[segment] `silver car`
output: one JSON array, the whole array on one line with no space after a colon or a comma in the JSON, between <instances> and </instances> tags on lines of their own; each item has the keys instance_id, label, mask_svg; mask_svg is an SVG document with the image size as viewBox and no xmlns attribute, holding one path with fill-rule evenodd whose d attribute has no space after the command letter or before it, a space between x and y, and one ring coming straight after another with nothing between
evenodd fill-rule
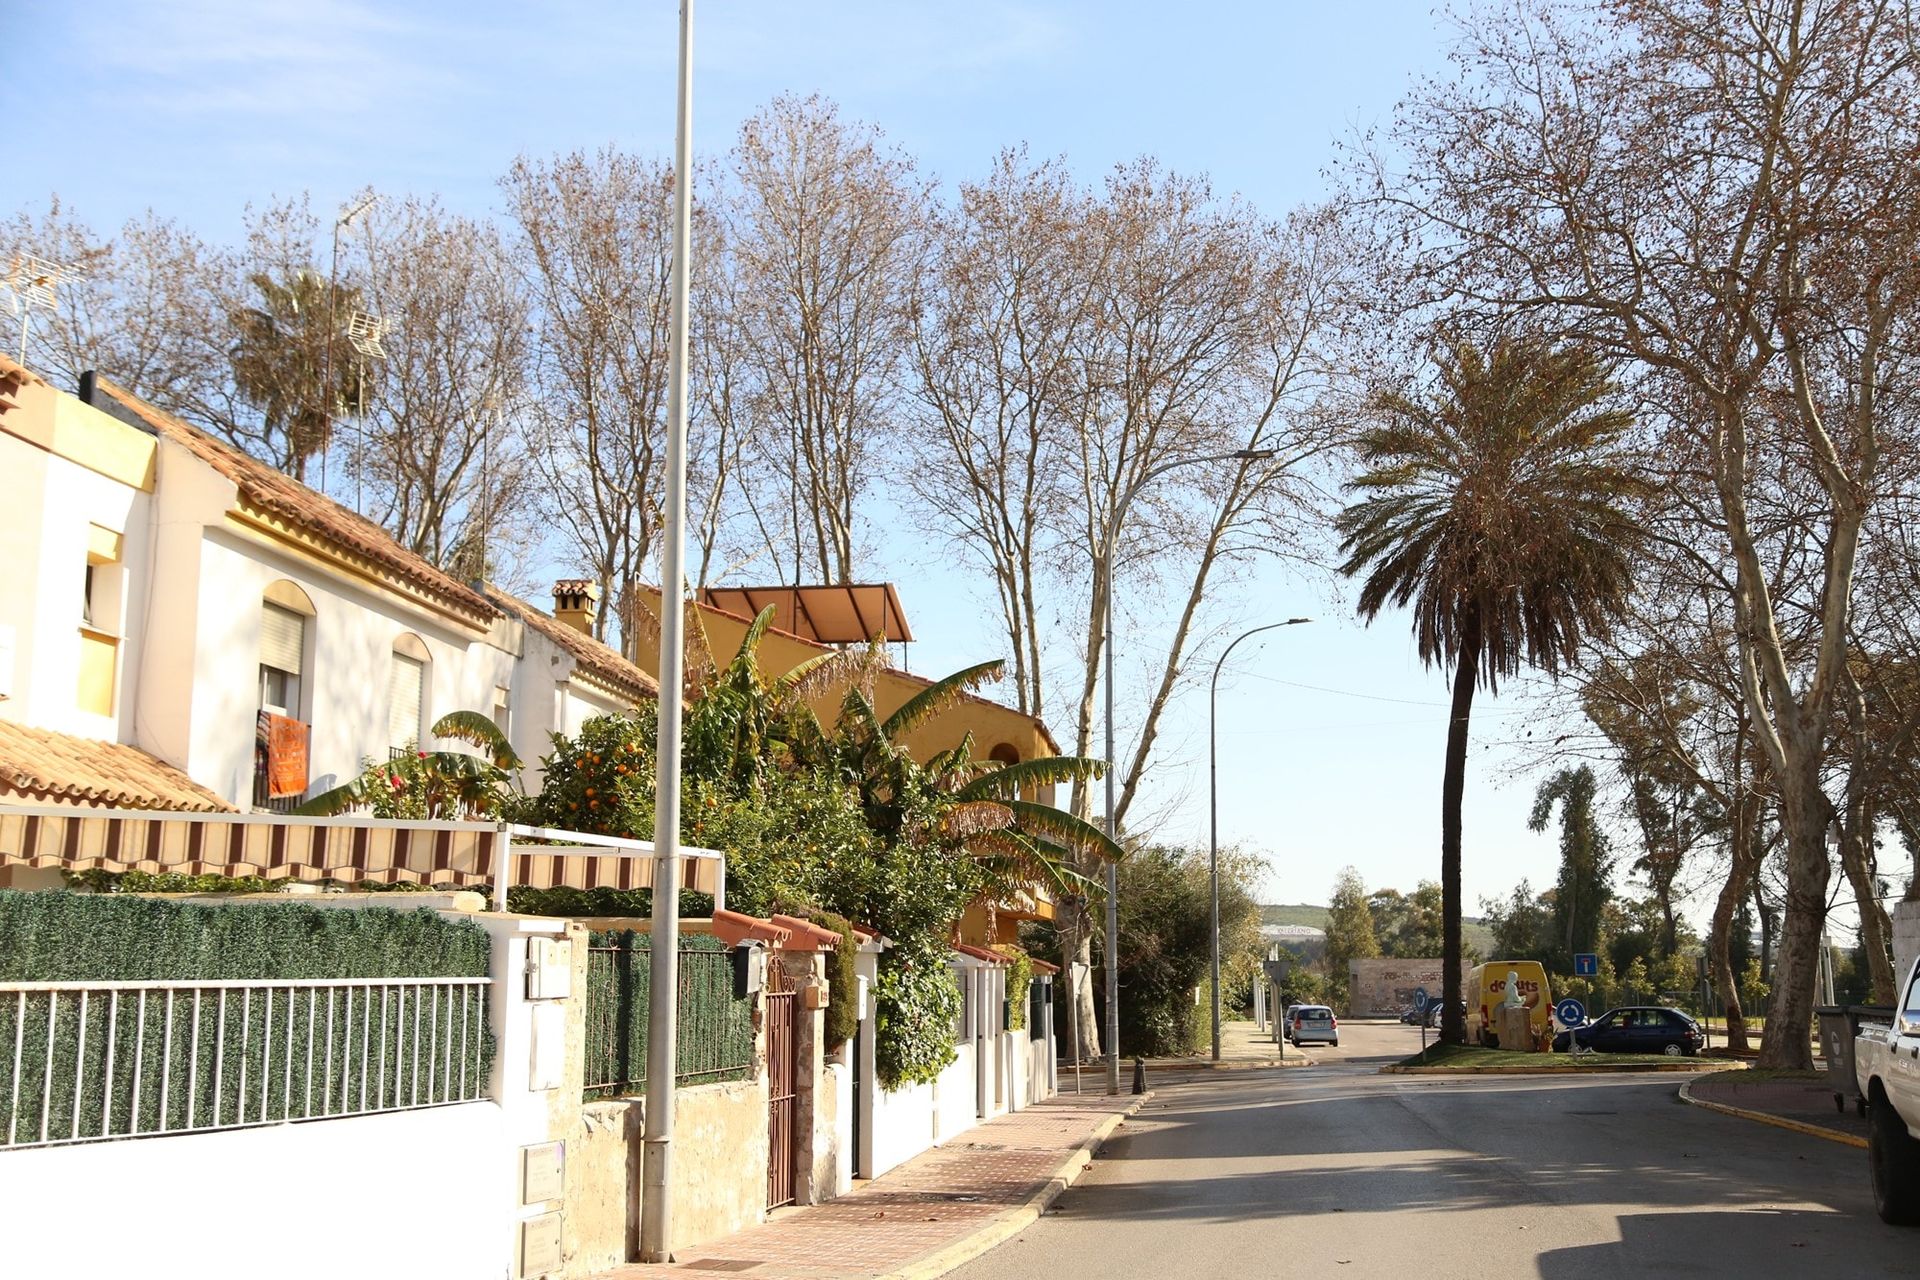
<instances>
[{"instance_id":1,"label":"silver car","mask_svg":"<svg viewBox=\"0 0 1920 1280\"><path fill-rule=\"evenodd\" d=\"M1323 1043L1338 1047L1338 1023L1333 1011L1325 1005L1294 1005L1288 1012L1286 1027L1287 1038L1296 1044Z\"/></svg>"}]
</instances>

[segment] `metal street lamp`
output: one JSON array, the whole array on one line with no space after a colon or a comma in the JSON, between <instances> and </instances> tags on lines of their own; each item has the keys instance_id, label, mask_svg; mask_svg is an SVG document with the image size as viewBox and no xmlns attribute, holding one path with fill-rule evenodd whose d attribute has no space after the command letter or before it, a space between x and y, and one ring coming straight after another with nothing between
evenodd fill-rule
<instances>
[{"instance_id":1,"label":"metal street lamp","mask_svg":"<svg viewBox=\"0 0 1920 1280\"><path fill-rule=\"evenodd\" d=\"M671 283L668 406L665 459L665 504L661 561L659 688L664 691L657 699L656 862L652 891L648 1068L642 1174L647 1213L643 1215L640 1241L642 1262L672 1262L672 1163L676 1067L679 921L678 915L682 684L685 632L684 610L689 293L691 234L691 170L693 0L681 0L679 11L677 119L674 161L673 249Z\"/></svg>"},{"instance_id":2,"label":"metal street lamp","mask_svg":"<svg viewBox=\"0 0 1920 1280\"><path fill-rule=\"evenodd\" d=\"M1274 629L1312 622L1310 618L1298 617L1250 629L1238 637L1227 646L1216 663L1210 686L1209 722L1210 864L1211 907L1210 945L1212 1061L1220 1061L1222 1056L1221 1013L1221 986L1217 788L1217 684L1224 663L1238 644L1252 636Z\"/></svg>"},{"instance_id":3,"label":"metal street lamp","mask_svg":"<svg viewBox=\"0 0 1920 1280\"><path fill-rule=\"evenodd\" d=\"M1133 498L1158 476L1180 467L1232 460L1251 461L1272 457L1279 451L1271 449L1242 449L1234 452L1173 460L1147 470L1119 499L1103 533L1103 556L1107 565L1104 609L1105 655L1105 828L1110 839L1116 841L1114 777L1115 768L1114 717L1115 678L1113 608L1115 570L1114 551L1123 516ZM1118 922L1117 918L1118 864L1110 862L1106 870L1106 921L1105 954L1107 1035L1106 1040L1107 1094L1118 1095L1119 1088Z\"/></svg>"}]
</instances>

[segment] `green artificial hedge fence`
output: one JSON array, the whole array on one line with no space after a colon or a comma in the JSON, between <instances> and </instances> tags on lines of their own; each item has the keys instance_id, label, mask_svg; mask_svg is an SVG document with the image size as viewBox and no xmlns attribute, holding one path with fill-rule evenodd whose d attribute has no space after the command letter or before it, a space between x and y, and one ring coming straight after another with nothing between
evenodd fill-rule
<instances>
[{"instance_id":1,"label":"green artificial hedge fence","mask_svg":"<svg viewBox=\"0 0 1920 1280\"><path fill-rule=\"evenodd\" d=\"M484 988L374 988L217 991L88 992L83 1009L81 993L0 993L0 1143L96 1138L353 1113L484 1096L494 1048ZM491 946L483 929L427 910L335 909L298 904L206 905L118 895L0 891L0 982L92 982L486 977Z\"/></svg>"},{"instance_id":2,"label":"green artificial hedge fence","mask_svg":"<svg viewBox=\"0 0 1920 1280\"><path fill-rule=\"evenodd\" d=\"M587 986L586 1022L585 1099L596 1100L640 1092L646 1084L650 985L650 937L633 929L591 933ZM720 940L706 935L682 935L679 948L680 992L677 1015L677 1082L683 1086L745 1079L751 1071L754 1050L753 999L733 996L732 956Z\"/></svg>"}]
</instances>

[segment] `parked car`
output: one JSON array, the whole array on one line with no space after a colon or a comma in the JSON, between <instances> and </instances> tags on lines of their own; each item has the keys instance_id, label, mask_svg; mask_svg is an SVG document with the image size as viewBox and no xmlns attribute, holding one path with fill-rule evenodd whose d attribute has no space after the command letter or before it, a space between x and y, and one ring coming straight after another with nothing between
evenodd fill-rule
<instances>
[{"instance_id":1,"label":"parked car","mask_svg":"<svg viewBox=\"0 0 1920 1280\"><path fill-rule=\"evenodd\" d=\"M1915 1064L1920 1058L1920 960L1916 960L1898 990L1900 997L1888 1026L1863 1031L1854 1041L1854 1068L1860 1095L1866 1099L1869 1128L1868 1164L1877 1216L1891 1225L1920 1225L1920 1070Z\"/></svg>"},{"instance_id":2,"label":"parked car","mask_svg":"<svg viewBox=\"0 0 1920 1280\"><path fill-rule=\"evenodd\" d=\"M1323 1005L1297 1005L1290 1010L1287 1025L1287 1036L1294 1044L1323 1043L1338 1047L1338 1022L1331 1009Z\"/></svg>"},{"instance_id":3,"label":"parked car","mask_svg":"<svg viewBox=\"0 0 1920 1280\"><path fill-rule=\"evenodd\" d=\"M1704 1034L1697 1022L1683 1011L1668 1007L1633 1006L1611 1009L1585 1025L1558 1033L1553 1041L1555 1052L1566 1052L1575 1044L1601 1052L1664 1054L1669 1056L1696 1055L1704 1043Z\"/></svg>"},{"instance_id":4,"label":"parked car","mask_svg":"<svg viewBox=\"0 0 1920 1280\"><path fill-rule=\"evenodd\" d=\"M1411 1025L1418 1025L1424 1016L1422 1012L1410 1006L1399 1014L1399 1020L1402 1024Z\"/></svg>"}]
</instances>

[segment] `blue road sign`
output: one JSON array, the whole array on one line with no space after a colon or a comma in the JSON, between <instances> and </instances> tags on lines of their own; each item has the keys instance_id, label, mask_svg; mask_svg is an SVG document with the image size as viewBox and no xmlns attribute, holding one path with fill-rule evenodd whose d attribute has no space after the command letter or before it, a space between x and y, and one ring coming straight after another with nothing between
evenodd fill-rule
<instances>
[{"instance_id":1,"label":"blue road sign","mask_svg":"<svg viewBox=\"0 0 1920 1280\"><path fill-rule=\"evenodd\" d=\"M1555 1016L1564 1026L1571 1027L1582 1025L1585 1020L1586 1012L1582 1003L1576 998L1566 998L1557 1003L1554 1010Z\"/></svg>"},{"instance_id":2,"label":"blue road sign","mask_svg":"<svg viewBox=\"0 0 1920 1280\"><path fill-rule=\"evenodd\" d=\"M1418 987L1413 995L1413 1008L1416 1013L1424 1013L1430 1004L1430 995L1424 987Z\"/></svg>"},{"instance_id":3,"label":"blue road sign","mask_svg":"<svg viewBox=\"0 0 1920 1280\"><path fill-rule=\"evenodd\" d=\"M1597 960L1597 955L1593 953L1579 953L1574 955L1574 975L1584 977L1597 976L1598 971Z\"/></svg>"}]
</instances>

